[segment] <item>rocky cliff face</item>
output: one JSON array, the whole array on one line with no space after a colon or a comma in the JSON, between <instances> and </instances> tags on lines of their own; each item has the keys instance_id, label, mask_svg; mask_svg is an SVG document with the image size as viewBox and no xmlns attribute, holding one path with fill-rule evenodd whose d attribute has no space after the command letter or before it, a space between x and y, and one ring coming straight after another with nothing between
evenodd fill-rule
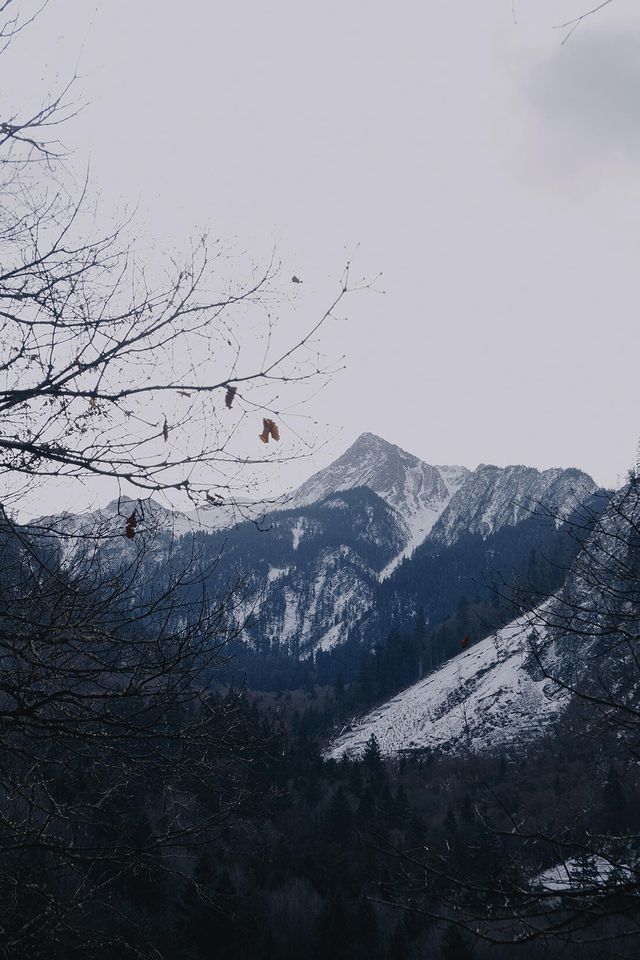
<instances>
[{"instance_id":1,"label":"rocky cliff face","mask_svg":"<svg viewBox=\"0 0 640 960\"><path fill-rule=\"evenodd\" d=\"M543 471L524 466L509 466L504 468L482 464L474 471L466 475L462 483L443 511L430 533L430 540L450 546L465 535L476 534L485 537L506 526L514 526L539 510L565 515L581 503L595 488L595 483L588 475L576 469L551 469Z\"/></svg>"},{"instance_id":2,"label":"rocky cliff face","mask_svg":"<svg viewBox=\"0 0 640 960\"><path fill-rule=\"evenodd\" d=\"M331 493L318 503L269 515L267 531L262 531L251 524L242 525L224 542L224 534L206 535L199 546L213 556L222 551L217 573L220 578L241 579L245 604L237 613L236 622L244 631L244 637L258 648L262 643L275 644L302 656L344 641L355 624L372 609L380 573L405 543L404 529L397 512L367 487Z\"/></svg>"}]
</instances>

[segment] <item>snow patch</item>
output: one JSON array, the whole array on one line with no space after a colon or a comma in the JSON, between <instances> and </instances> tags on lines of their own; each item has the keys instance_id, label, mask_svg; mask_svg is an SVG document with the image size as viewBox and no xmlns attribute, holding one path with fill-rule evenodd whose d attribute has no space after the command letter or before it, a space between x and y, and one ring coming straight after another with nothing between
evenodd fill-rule
<instances>
[{"instance_id":1,"label":"snow patch","mask_svg":"<svg viewBox=\"0 0 640 960\"><path fill-rule=\"evenodd\" d=\"M593 890L594 887L612 886L634 882L637 874L629 865L612 862L601 856L588 856L583 859L571 858L562 863L557 864L538 875L531 883L532 888L552 892L573 892Z\"/></svg>"},{"instance_id":2,"label":"snow patch","mask_svg":"<svg viewBox=\"0 0 640 960\"><path fill-rule=\"evenodd\" d=\"M301 539L306 529L306 521L303 517L297 519L291 530L292 540L292 546L294 551L298 549Z\"/></svg>"}]
</instances>

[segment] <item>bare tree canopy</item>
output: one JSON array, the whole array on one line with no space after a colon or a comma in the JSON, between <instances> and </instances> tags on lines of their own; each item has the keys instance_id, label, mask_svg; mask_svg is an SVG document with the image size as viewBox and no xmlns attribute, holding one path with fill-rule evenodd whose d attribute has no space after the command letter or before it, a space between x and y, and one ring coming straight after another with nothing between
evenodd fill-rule
<instances>
[{"instance_id":1,"label":"bare tree canopy","mask_svg":"<svg viewBox=\"0 0 640 960\"><path fill-rule=\"evenodd\" d=\"M256 441L248 448L237 440L246 419L254 423L257 442L265 413L288 431L290 441L282 455L269 449L271 460L295 456L300 419L301 384L319 388L342 363L322 357L317 336L352 286L347 265L328 306L318 317L304 320L292 342L284 342L276 319L289 297L278 280L279 267L273 255L263 267L253 263L241 270L225 243L201 235L184 256L168 256L163 264L141 262L131 235L135 224L130 218L102 234L95 225L100 213L88 178L77 193L64 165L64 150L57 129L76 109L74 80L26 118L9 113L0 122L0 172L3 201L0 222L0 470L15 497L36 477L109 477L144 491L181 490L197 503L215 494L233 498L246 480L237 480L237 468L264 461L264 453ZM21 20L13 0L7 0L0 11L4 21L0 35L9 44L31 20Z\"/></svg>"},{"instance_id":2,"label":"bare tree canopy","mask_svg":"<svg viewBox=\"0 0 640 960\"><path fill-rule=\"evenodd\" d=\"M192 541L175 553L170 538L150 522L138 529L139 507L129 507L126 525L96 524L64 539L64 521L22 526L11 513L25 493L40 490L49 477L107 478L142 492L179 490L195 503L231 501L246 485L243 467L264 461L263 422L273 442L293 432L300 385L320 386L336 367L318 352L317 334L350 289L348 264L329 307L303 327L291 343L283 343L276 317L282 302L275 259L234 280L235 263L221 242L200 237L182 259L171 256L163 266L140 262L130 237L131 220L100 234L89 179L75 194L58 129L73 112L73 82L23 118L7 108L0 124L0 470L3 485L0 530L0 953L6 958L141 955L149 948L136 920L131 890L192 874L194 845L210 842L254 797L254 773L269 755L272 735L250 716L243 688L231 691L219 680L228 642L238 630L232 609L243 602L242 583L221 584L212 592L203 585L215 578L216 558L202 558ZM22 15L18 0L0 3L0 54L38 14ZM233 441L245 419L254 425L250 450ZM290 443L281 457L296 455Z\"/></svg>"}]
</instances>

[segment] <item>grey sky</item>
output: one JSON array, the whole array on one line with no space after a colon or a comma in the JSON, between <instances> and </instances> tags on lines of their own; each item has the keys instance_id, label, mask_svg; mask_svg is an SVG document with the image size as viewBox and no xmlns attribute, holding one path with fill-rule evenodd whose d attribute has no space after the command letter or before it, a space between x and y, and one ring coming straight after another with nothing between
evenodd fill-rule
<instances>
[{"instance_id":1,"label":"grey sky","mask_svg":"<svg viewBox=\"0 0 640 960\"><path fill-rule=\"evenodd\" d=\"M268 257L274 243L287 275L303 277L300 306L311 314L331 297L346 254L355 251L355 271L371 276L382 270L381 293L358 293L347 305L348 318L325 329L325 353L347 355L348 367L315 402L313 412L334 438L313 463L297 464L285 478L295 483L369 429L433 463L579 465L604 483L614 484L633 458L640 427L638 395L638 297L640 250L640 14L632 0L619 0L584 24L563 47L553 25L586 8L585 3L551 0L515 0L515 24L510 0L418 0L301 4L292 0L166 3L161 0L112 0L96 7L85 0L55 0L20 46L20 60L13 63L11 87L36 90L80 65L79 91L89 106L66 132L79 170L88 158L105 207L139 203L145 251L177 245L201 226L262 258Z\"/></svg>"}]
</instances>

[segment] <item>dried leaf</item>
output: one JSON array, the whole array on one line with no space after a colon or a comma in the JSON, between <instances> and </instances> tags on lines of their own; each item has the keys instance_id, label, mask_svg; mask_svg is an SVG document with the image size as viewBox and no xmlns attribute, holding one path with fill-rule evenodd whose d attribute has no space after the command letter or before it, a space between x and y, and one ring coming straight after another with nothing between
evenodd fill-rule
<instances>
[{"instance_id":1,"label":"dried leaf","mask_svg":"<svg viewBox=\"0 0 640 960\"><path fill-rule=\"evenodd\" d=\"M259 435L259 439L264 443L268 443L270 436L274 441L278 441L280 438L279 430L277 424L271 419L267 418L263 418L263 432Z\"/></svg>"},{"instance_id":2,"label":"dried leaf","mask_svg":"<svg viewBox=\"0 0 640 960\"><path fill-rule=\"evenodd\" d=\"M303 282L295 275L293 275L292 278L292 282L298 284Z\"/></svg>"},{"instance_id":3,"label":"dried leaf","mask_svg":"<svg viewBox=\"0 0 640 960\"><path fill-rule=\"evenodd\" d=\"M178 390L177 393L182 396L187 397L191 397L191 393L187 391L182 390Z\"/></svg>"},{"instance_id":4,"label":"dried leaf","mask_svg":"<svg viewBox=\"0 0 640 960\"><path fill-rule=\"evenodd\" d=\"M169 429L167 421L165 416L162 434L165 442L167 442L168 441Z\"/></svg>"},{"instance_id":5,"label":"dried leaf","mask_svg":"<svg viewBox=\"0 0 640 960\"><path fill-rule=\"evenodd\" d=\"M233 401L237 392L237 388L234 386L229 386L228 384L225 396L225 405L229 410L232 406Z\"/></svg>"},{"instance_id":6,"label":"dried leaf","mask_svg":"<svg viewBox=\"0 0 640 960\"><path fill-rule=\"evenodd\" d=\"M136 510L134 510L128 519L125 528L125 534L128 539L133 539L135 535L135 529L138 523L137 519Z\"/></svg>"}]
</instances>

